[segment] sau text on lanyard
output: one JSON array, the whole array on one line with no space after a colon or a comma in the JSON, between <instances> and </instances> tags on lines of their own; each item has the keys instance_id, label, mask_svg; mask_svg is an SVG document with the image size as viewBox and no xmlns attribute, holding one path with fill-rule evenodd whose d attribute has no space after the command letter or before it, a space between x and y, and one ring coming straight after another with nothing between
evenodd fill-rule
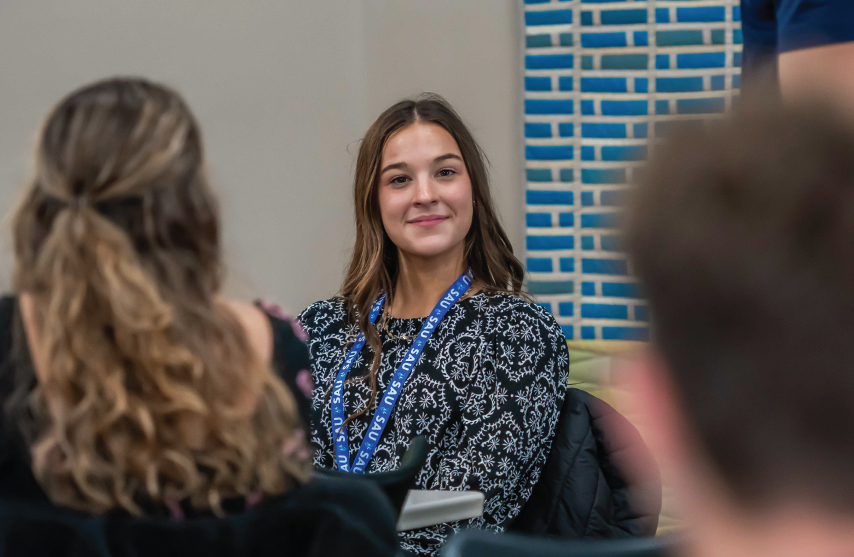
<instances>
[{"instance_id":1,"label":"sau text on lanyard","mask_svg":"<svg viewBox=\"0 0 854 557\"><path fill-rule=\"evenodd\" d=\"M336 377L333 387L331 405L332 428L335 433L335 458L338 469L355 473L363 473L374 452L406 381L414 368L430 337L440 322L450 309L470 287L472 281L470 271L460 276L440 300L428 317L392 378L377 407L368 430L352 465L350 464L348 431L346 427L341 427L345 420L343 393L344 384L352 365L365 343L365 335L361 333L349 351ZM385 298L382 294L374 304L369 315L370 322L374 324L382 309Z\"/></svg>"}]
</instances>

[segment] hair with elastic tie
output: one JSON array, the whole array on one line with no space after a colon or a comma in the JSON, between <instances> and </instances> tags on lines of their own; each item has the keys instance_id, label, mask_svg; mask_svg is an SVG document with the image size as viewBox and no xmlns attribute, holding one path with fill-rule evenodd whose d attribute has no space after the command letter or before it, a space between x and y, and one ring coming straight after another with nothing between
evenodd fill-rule
<instances>
[{"instance_id":1,"label":"hair with elastic tie","mask_svg":"<svg viewBox=\"0 0 854 557\"><path fill-rule=\"evenodd\" d=\"M257 493L277 495L308 476L310 465L304 458L281 450L299 428L294 398L268 365L255 353L240 322L217 299L223 277L217 207L206 177L200 131L187 106L175 91L138 79L113 79L87 86L64 99L48 116L37 147L35 176L14 220L16 291L32 296L40 342L33 355L38 382L16 415L30 438L35 476L54 502L97 513L120 507L138 516L148 509L187 499L193 507L220 512L223 499Z\"/></svg>"}]
</instances>

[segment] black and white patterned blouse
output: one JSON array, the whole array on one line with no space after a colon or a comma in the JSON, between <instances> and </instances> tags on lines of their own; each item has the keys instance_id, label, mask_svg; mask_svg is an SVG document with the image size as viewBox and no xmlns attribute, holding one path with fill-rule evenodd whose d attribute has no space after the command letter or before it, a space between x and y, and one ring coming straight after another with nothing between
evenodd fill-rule
<instances>
[{"instance_id":1,"label":"black and white patterned blouse","mask_svg":"<svg viewBox=\"0 0 854 557\"><path fill-rule=\"evenodd\" d=\"M568 353L563 332L549 312L516 296L478 293L454 305L434 332L406 384L365 473L395 470L413 437L427 435L430 448L428 460L416 480L420 489L477 490L485 493L484 517L401 533L401 547L418 554L434 555L448 535L461 527L477 527L500 531L508 520L516 516L529 497L547 457L562 401L565 397L568 369ZM331 428L330 387L359 331L357 325L347 323L344 299L334 298L311 305L298 318L307 333L315 389L311 411L312 440L316 447L315 465L334 468L334 443ZM391 319L387 322L391 336L380 330L383 348L377 386L382 394L412 342L393 338L417 334L425 319ZM368 382L364 381L345 386L344 405L348 416L365 407L370 397ZM374 411L370 411L348 425L351 459L357 453ZM351 368L350 377L365 376L373 356L367 344Z\"/></svg>"}]
</instances>

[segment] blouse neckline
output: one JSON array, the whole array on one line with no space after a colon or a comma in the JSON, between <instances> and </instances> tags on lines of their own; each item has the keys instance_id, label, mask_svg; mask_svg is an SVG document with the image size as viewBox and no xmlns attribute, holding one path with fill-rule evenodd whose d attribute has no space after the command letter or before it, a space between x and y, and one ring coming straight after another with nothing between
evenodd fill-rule
<instances>
[{"instance_id":1,"label":"blouse neckline","mask_svg":"<svg viewBox=\"0 0 854 557\"><path fill-rule=\"evenodd\" d=\"M401 326L405 326L409 324L416 324L421 325L427 317L409 318L398 318L389 316L386 321L390 327ZM456 303L461 304L470 301L483 296L486 294L483 290L465 299Z\"/></svg>"},{"instance_id":2,"label":"blouse neckline","mask_svg":"<svg viewBox=\"0 0 854 557\"><path fill-rule=\"evenodd\" d=\"M392 335L401 336L409 336L417 334L427 317L403 318L387 317L386 324L391 335L386 334L384 330L380 329L379 333L381 338L395 340ZM485 296L487 292L481 291L465 299L458 302L458 304L463 304L475 299Z\"/></svg>"}]
</instances>

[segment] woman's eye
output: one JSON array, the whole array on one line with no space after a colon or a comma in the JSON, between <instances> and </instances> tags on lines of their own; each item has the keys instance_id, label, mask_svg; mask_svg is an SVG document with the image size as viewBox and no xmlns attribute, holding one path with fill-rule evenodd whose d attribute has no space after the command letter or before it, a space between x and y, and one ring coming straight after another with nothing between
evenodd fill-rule
<instances>
[{"instance_id":1,"label":"woman's eye","mask_svg":"<svg viewBox=\"0 0 854 557\"><path fill-rule=\"evenodd\" d=\"M407 180L406 176L396 176L389 181L393 185L400 185L404 184Z\"/></svg>"},{"instance_id":2,"label":"woman's eye","mask_svg":"<svg viewBox=\"0 0 854 557\"><path fill-rule=\"evenodd\" d=\"M452 169L443 169L439 171L439 176L444 177L448 177L453 175L457 173Z\"/></svg>"}]
</instances>

